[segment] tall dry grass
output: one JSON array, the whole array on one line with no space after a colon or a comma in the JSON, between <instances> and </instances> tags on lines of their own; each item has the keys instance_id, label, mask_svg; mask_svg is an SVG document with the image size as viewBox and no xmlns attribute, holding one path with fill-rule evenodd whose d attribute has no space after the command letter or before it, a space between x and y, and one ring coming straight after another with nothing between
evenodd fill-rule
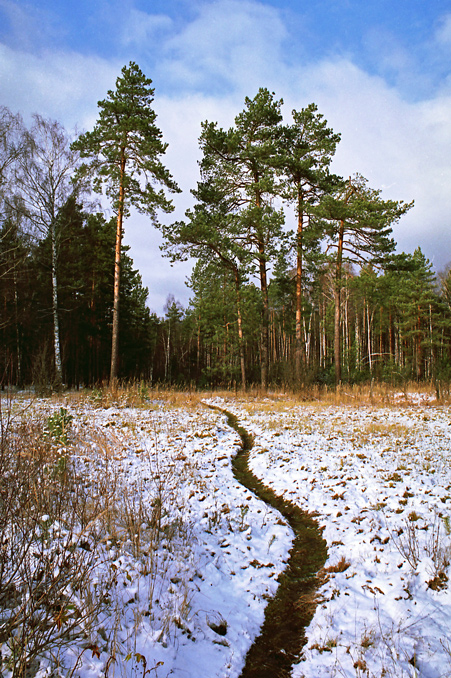
<instances>
[{"instance_id":1,"label":"tall dry grass","mask_svg":"<svg viewBox=\"0 0 451 678\"><path fill-rule=\"evenodd\" d=\"M102 552L102 541L96 523L103 510L102 500L93 502L86 489L78 482L69 458L61 452L60 442L48 434L44 421L34 420L30 415L14 417L10 404L3 404L0 420L0 635L2 671L14 677L33 674L39 664L38 659L74 642L75 638L86 638L88 629L101 608L109 583L105 578L93 592L90 580Z\"/></svg>"},{"instance_id":2,"label":"tall dry grass","mask_svg":"<svg viewBox=\"0 0 451 678\"><path fill-rule=\"evenodd\" d=\"M0 539L0 673L13 678L35 675L41 662L65 675L71 675L87 656L108 655L109 674L129 672L131 663L124 660L131 655L139 674L142 668L133 652L134 640L145 624L158 626L164 639L176 628L183 628L190 607L189 576L184 570L192 539L191 524L183 518L185 511L178 483L196 473L176 442L172 455L161 454L156 430L154 449L141 452L145 477L131 482L124 472L127 466L121 443L112 429L101 430L94 425L72 426L87 399L92 407L123 407L125 424L128 407L155 409L155 396L137 386L99 394L69 393L21 405L4 399L0 403ZM169 391L159 395L159 407L177 408L197 405L197 395L187 399L181 393ZM128 586L139 581L140 595L131 604L127 597ZM179 579L178 596L166 596L172 580ZM133 436L134 423L130 421L128 429ZM128 628L126 642L121 631ZM72 660L65 651L70 646Z\"/></svg>"}]
</instances>

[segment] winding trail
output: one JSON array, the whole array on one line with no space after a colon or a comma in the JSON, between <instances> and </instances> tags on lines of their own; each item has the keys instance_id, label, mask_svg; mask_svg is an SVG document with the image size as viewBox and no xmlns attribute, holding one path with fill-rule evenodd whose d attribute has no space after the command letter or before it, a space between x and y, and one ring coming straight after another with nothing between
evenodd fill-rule
<instances>
[{"instance_id":1,"label":"winding trail","mask_svg":"<svg viewBox=\"0 0 451 678\"><path fill-rule=\"evenodd\" d=\"M239 424L236 416L221 408L210 406L226 415L230 426L239 433L243 446L233 460L233 469L236 479L259 498L278 510L289 523L295 533L295 537L286 569L278 576L279 585L275 597L270 600L265 610L265 618L260 634L249 649L240 678L289 678L293 664L298 661L303 647L306 642L305 631L313 616L316 607L315 596L319 583L316 575L327 559L327 546L320 529L313 515L303 511L296 505L278 496L250 471L248 465L249 453L253 445L252 436Z\"/></svg>"}]
</instances>

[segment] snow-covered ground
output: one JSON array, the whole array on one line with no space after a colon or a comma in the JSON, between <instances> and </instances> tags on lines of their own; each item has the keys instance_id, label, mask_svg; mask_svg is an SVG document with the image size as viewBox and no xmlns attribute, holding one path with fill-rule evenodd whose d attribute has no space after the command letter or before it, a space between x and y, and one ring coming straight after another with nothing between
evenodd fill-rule
<instances>
[{"instance_id":1,"label":"snow-covered ground","mask_svg":"<svg viewBox=\"0 0 451 678\"><path fill-rule=\"evenodd\" d=\"M95 574L100 582L106 567L114 570L109 607L59 658L67 673L78 657L76 676L128 675L185 678L238 678L247 651L262 622L267 599L274 594L292 542L292 534L277 512L264 505L234 479L230 463L241 441L222 415L200 404L185 406L158 398L144 407L96 407L85 400L67 400L64 405L73 417L70 434L80 478L94 485L107 472L122 502L122 513L105 547L108 564L100 563ZM293 668L293 678L378 676L437 678L451 677L451 594L448 581L451 552L451 408L422 403L383 408L293 404L285 399L237 399L213 398L209 402L234 413L256 440L249 460L252 471L276 491L307 510L317 512L330 555L323 572L316 613L307 633L309 639L301 662ZM47 414L62 404L35 400L30 409ZM40 677L46 675L46 661L41 663ZM155 541L155 521L160 535Z\"/></svg>"},{"instance_id":2,"label":"snow-covered ground","mask_svg":"<svg viewBox=\"0 0 451 678\"><path fill-rule=\"evenodd\" d=\"M451 594L449 586L451 551L451 408L419 404L394 408L317 406L291 406L268 401L237 407L226 403L239 417L240 423L256 436L250 462L251 469L277 492L309 511L317 511L329 552L323 584L319 592L317 612L308 630L308 644L301 662L293 670L293 678L376 676L443 678L451 676Z\"/></svg>"}]
</instances>

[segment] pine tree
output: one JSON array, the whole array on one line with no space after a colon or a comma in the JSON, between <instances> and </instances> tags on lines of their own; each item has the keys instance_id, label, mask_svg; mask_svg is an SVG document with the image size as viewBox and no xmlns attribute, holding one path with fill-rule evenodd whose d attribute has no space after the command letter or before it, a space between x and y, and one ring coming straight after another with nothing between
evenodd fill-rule
<instances>
[{"instance_id":1,"label":"pine tree","mask_svg":"<svg viewBox=\"0 0 451 678\"><path fill-rule=\"evenodd\" d=\"M65 380L71 385L98 383L108 377L111 342L110 332L112 312L114 251L115 245L115 220L111 219L107 222L102 214L90 214L83 211L83 206L71 198L60 212L58 221L64 235L61 239L58 272L60 295L61 321L61 334L65 360Z\"/></svg>"},{"instance_id":2,"label":"pine tree","mask_svg":"<svg viewBox=\"0 0 451 678\"><path fill-rule=\"evenodd\" d=\"M333 194L325 196L317 211L318 215L325 219L328 244L328 250L335 250L334 262L335 268L334 303L335 308L334 327L334 348L335 380L338 385L341 380L341 291L343 263L348 262L352 264L362 265L366 262L381 263L394 250L395 244L391 236L393 224L412 207L413 203L406 204L402 201L382 200L379 190L372 189L367 186L367 180L360 175L346 182Z\"/></svg>"},{"instance_id":3,"label":"pine tree","mask_svg":"<svg viewBox=\"0 0 451 678\"><path fill-rule=\"evenodd\" d=\"M232 269L224 266L215 258L198 259L188 283L195 295L190 302L190 311L194 321L195 341L196 345L197 381L202 384L222 384L229 387L239 381L244 369L247 378L252 375L252 379L258 379L255 369L259 365L256 356L258 346L254 338L258 336L261 313L261 297L257 288L251 284L241 283L239 299L237 298L235 277ZM237 330L238 302L240 306L240 315L242 326L242 338Z\"/></svg>"},{"instance_id":4,"label":"pine tree","mask_svg":"<svg viewBox=\"0 0 451 678\"><path fill-rule=\"evenodd\" d=\"M24 337L31 320L28 312L29 298L30 261L32 249L30 241L22 232L20 226L20 219L13 217L5 220L0 227L0 302L1 306L0 329L0 343L1 347L0 368L0 374L9 381L22 386L24 373Z\"/></svg>"},{"instance_id":5,"label":"pine tree","mask_svg":"<svg viewBox=\"0 0 451 678\"><path fill-rule=\"evenodd\" d=\"M262 300L261 353L261 383L263 388L268 387L269 343L268 265L276 258L284 236L282 229L284 221L283 211L274 209L274 200L281 192L278 164L278 142L281 132L281 105L267 89L261 88L254 99L245 98L245 108L235 119L235 126L226 132L214 123L203 122L200 142L203 157L200 164L205 181L211 172L220 177L222 192L228 196L230 208L235 213L239 227L242 245L250 252L258 267Z\"/></svg>"},{"instance_id":6,"label":"pine tree","mask_svg":"<svg viewBox=\"0 0 451 678\"><path fill-rule=\"evenodd\" d=\"M448 323L443 306L441 306L431 262L425 257L420 248L417 248L413 255L407 255L407 269L402 276L398 276L397 295L398 293L397 305L401 312L399 320L399 328L401 336L401 340L404 345L405 359L410 367L412 377L418 380L432 376L434 368L434 358L440 343L441 330L444 322Z\"/></svg>"},{"instance_id":7,"label":"pine tree","mask_svg":"<svg viewBox=\"0 0 451 678\"><path fill-rule=\"evenodd\" d=\"M217 269L224 269L233 277L236 300L237 328L240 357L241 380L242 388L246 388L246 378L242 316L241 287L251 269L252 259L247 249L243 246L240 222L231 205L230 195L224 192L220 175L211 170L203 176L204 181L198 183L197 191L191 191L198 201L194 208L186 212L187 221L175 223L163 228L166 241L164 248L173 261L194 257L200 261L214 262Z\"/></svg>"},{"instance_id":8,"label":"pine tree","mask_svg":"<svg viewBox=\"0 0 451 678\"><path fill-rule=\"evenodd\" d=\"M173 205L165 195L163 187L172 192L179 192L178 187L160 160L167 147L162 138L162 133L156 124L156 114L152 108L154 92L151 79L146 78L136 63L132 62L122 68L122 76L117 78L115 91L109 91L106 99L97 103L100 111L98 120L93 130L80 136L73 146L87 162L82 166L82 174L90 178L95 191L102 192L104 186L117 216L114 285L113 324L110 379L112 383L116 380L118 371L120 275L121 267L121 250L124 218L128 216L130 207L134 207L140 212L149 216L153 223L157 225L157 210L172 211ZM156 184L162 187L158 191Z\"/></svg>"},{"instance_id":9,"label":"pine tree","mask_svg":"<svg viewBox=\"0 0 451 678\"><path fill-rule=\"evenodd\" d=\"M296 334L295 361L296 381L301 379L301 364L305 355L304 343L302 339L302 324L304 269L306 263L317 265L321 239L323 235L315 220L312 208L318 205L324 195L332 190L337 182L337 178L329 173L329 166L341 136L328 127L326 122L313 103L299 111L292 110L293 124L284 128L284 133L281 139L281 163L285 177L284 198L294 206L297 220L296 247Z\"/></svg>"}]
</instances>

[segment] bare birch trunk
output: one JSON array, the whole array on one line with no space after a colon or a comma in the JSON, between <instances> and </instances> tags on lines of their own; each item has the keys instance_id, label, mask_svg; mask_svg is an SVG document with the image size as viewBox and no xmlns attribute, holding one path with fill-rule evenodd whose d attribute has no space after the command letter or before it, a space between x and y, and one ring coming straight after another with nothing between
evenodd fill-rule
<instances>
[{"instance_id":1,"label":"bare birch trunk","mask_svg":"<svg viewBox=\"0 0 451 678\"><path fill-rule=\"evenodd\" d=\"M52 265L52 303L54 338L54 352L55 374L55 383L57 387L62 386L62 367L60 341L60 337L58 313L58 293L57 270L57 258L56 227L54 221L51 226Z\"/></svg>"}]
</instances>

